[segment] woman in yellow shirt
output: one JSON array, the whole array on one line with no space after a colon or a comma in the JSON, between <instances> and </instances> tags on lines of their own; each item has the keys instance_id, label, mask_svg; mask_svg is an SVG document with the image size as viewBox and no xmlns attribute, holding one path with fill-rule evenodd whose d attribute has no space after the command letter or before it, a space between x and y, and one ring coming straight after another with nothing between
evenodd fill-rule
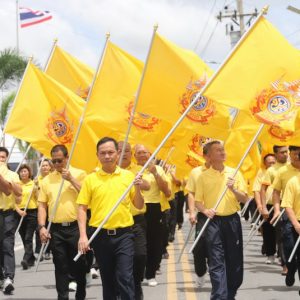
<instances>
[{"instance_id":1,"label":"woman in yellow shirt","mask_svg":"<svg viewBox=\"0 0 300 300\"><path fill-rule=\"evenodd\" d=\"M22 189L22 200L20 204L16 205L16 211L20 217L24 217L22 224L19 231L24 247L24 251L23 260L20 262L24 270L28 269L28 267L33 266L35 261L35 257L33 251L33 236L37 226L37 187L32 179L32 171L28 165L24 164L20 168L18 172L20 178Z\"/></svg>"}]
</instances>

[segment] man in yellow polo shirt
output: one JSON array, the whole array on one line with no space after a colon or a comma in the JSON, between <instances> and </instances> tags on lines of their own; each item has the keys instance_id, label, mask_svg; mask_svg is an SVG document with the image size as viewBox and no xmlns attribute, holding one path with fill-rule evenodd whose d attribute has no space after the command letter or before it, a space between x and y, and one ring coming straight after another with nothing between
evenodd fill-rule
<instances>
[{"instance_id":1,"label":"man in yellow polo shirt","mask_svg":"<svg viewBox=\"0 0 300 300\"><path fill-rule=\"evenodd\" d=\"M84 171L70 167L68 171L66 167L68 160L68 149L63 145L56 145L51 150L51 156L53 165L55 170L45 177L40 184L40 191L38 199L38 226L40 233L41 242L44 243L50 238L50 246L52 251L55 268L55 272L56 288L59 300L69 299L69 274L75 277L77 285L75 300L84 300L86 295L86 266L84 257L82 257L75 263L72 258L77 254L77 244L79 237L79 231L77 221L77 208L76 200L83 181L86 175ZM53 210L63 178L65 180L58 204L55 215L53 216ZM47 232L46 225L47 211L49 220L53 217L50 231L51 235Z\"/></svg>"},{"instance_id":2,"label":"man in yellow polo shirt","mask_svg":"<svg viewBox=\"0 0 300 300\"><path fill-rule=\"evenodd\" d=\"M272 184L273 190L274 215L273 219L275 220L280 213L280 204L282 196L284 193L286 186L288 182L292 177L297 176L300 172L300 161L298 156L300 152L300 147L296 146L289 146L289 150L290 162L284 166L278 169L276 175ZM281 255L284 259L283 263L286 264L288 271L285 280L286 286L292 286L295 281L295 273L297 270L297 266L295 262L289 263L287 261L293 248L293 234L292 225L285 213L284 213L282 217L282 221L276 226L279 226L277 234L279 235L280 246L279 250L285 255Z\"/></svg>"},{"instance_id":3,"label":"man in yellow polo shirt","mask_svg":"<svg viewBox=\"0 0 300 300\"><path fill-rule=\"evenodd\" d=\"M163 239L162 215L161 200L162 202L161 191L168 199L171 195L171 192L169 188L166 175L162 167L155 165L153 161L148 167L148 169L144 172L143 177L150 185L150 190L143 192L147 209L145 215L147 226L147 259L145 276L148 281L148 286L154 287L158 284L155 279L157 269L158 270L162 255ZM134 154L138 165L143 166L147 162L151 155L148 149L143 145L136 145Z\"/></svg>"},{"instance_id":4,"label":"man in yellow polo shirt","mask_svg":"<svg viewBox=\"0 0 300 300\"><path fill-rule=\"evenodd\" d=\"M22 190L19 184L19 178L18 174L9 170L6 164L9 153L5 147L0 147L0 257L0 288L3 288L4 294L11 294L14 289L13 283L15 274L15 256L14 252L15 236L15 232L17 228L17 216L15 210L15 204L21 203Z\"/></svg>"},{"instance_id":5,"label":"man in yellow polo shirt","mask_svg":"<svg viewBox=\"0 0 300 300\"><path fill-rule=\"evenodd\" d=\"M78 214L78 221L80 232L80 238L78 244L78 248L80 252L85 253L89 249L86 228L86 211L89 206L91 210L91 217L88 225L95 231L117 202L131 183L134 182L135 188L131 189L129 193L116 209L95 238L91 245L94 250L97 261L99 265L103 289L103 299L106 300L116 299L118 293L122 299L135 299L133 274L134 236L132 231L133 219L131 212L131 202L138 209L142 209L144 205L143 197L141 193L140 186L142 184L141 175L135 177L133 173L117 166L118 160L118 146L116 141L112 138L108 137L103 137L97 144L97 155L101 165L99 170L87 176L83 184L79 195L77 201L79 205Z\"/></svg>"},{"instance_id":6,"label":"man in yellow polo shirt","mask_svg":"<svg viewBox=\"0 0 300 300\"><path fill-rule=\"evenodd\" d=\"M142 209L136 209L132 203L131 206L131 212L133 216L134 223L133 227L134 239L134 252L133 269L133 273L135 288L135 300L142 300L143 298L142 282L144 278L145 269L146 265L147 253L146 228L146 221L144 215L146 211L146 207L145 203ZM131 145L127 142L125 149L124 155L120 166L124 169L131 171L135 176L141 170L141 166L137 166L136 164L132 162L132 152ZM143 183L141 185L141 190L149 190L150 186L148 182L143 179ZM118 151L120 155L124 142L119 140L118 145Z\"/></svg>"},{"instance_id":7,"label":"man in yellow polo shirt","mask_svg":"<svg viewBox=\"0 0 300 300\"><path fill-rule=\"evenodd\" d=\"M297 240L300 235L300 181L300 173L290 179L286 185L282 201L281 206L285 208L287 216L288 216L289 220L292 225L292 227L290 231L289 236L290 241L289 242L291 247L293 248ZM292 261L289 265L293 265L293 268L298 269L298 274L300 271L300 247L298 247Z\"/></svg>"},{"instance_id":8,"label":"man in yellow polo shirt","mask_svg":"<svg viewBox=\"0 0 300 300\"><path fill-rule=\"evenodd\" d=\"M231 300L235 299L235 295L243 280L243 244L241 224L239 215L237 213L240 209L240 202L245 203L247 200L246 185L241 174L238 172L234 180L232 177L235 170L224 165L226 157L223 145L220 141L211 141L206 144L203 149L207 154L207 158L210 164L210 168L200 174L197 180L197 185L195 197L196 205L198 210L211 219L206 230L206 243L209 257L208 261L210 278L212 283L211 300L218 300L222 299ZM213 209L219 197L222 193L227 185L228 189L216 210Z\"/></svg>"},{"instance_id":9,"label":"man in yellow polo shirt","mask_svg":"<svg viewBox=\"0 0 300 300\"><path fill-rule=\"evenodd\" d=\"M206 221L207 217L202 213L197 211L195 205L195 197L197 186L197 180L201 173L205 172L209 168L210 164L207 158L207 153L203 151L203 155L205 160L205 164L192 169L188 178L187 183L185 188L188 192L189 219L191 224L196 226L195 237L197 237L203 226ZM193 252L194 263L194 267L196 275L196 283L199 288L203 287L205 280L205 275L207 271L207 253L205 241L205 236L203 235L198 242Z\"/></svg>"}]
</instances>

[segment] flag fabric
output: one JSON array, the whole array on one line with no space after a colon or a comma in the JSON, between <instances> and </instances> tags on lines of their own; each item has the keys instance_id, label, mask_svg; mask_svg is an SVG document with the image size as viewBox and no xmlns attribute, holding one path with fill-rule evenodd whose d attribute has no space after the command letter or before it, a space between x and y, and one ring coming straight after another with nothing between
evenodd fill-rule
<instances>
[{"instance_id":1,"label":"flag fabric","mask_svg":"<svg viewBox=\"0 0 300 300\"><path fill-rule=\"evenodd\" d=\"M48 11L42 11L36 10L36 11L29 8L20 7L19 10L20 20L20 24L21 28L23 28L41 23L49 20L52 19L52 16L50 12Z\"/></svg>"},{"instance_id":2,"label":"flag fabric","mask_svg":"<svg viewBox=\"0 0 300 300\"><path fill-rule=\"evenodd\" d=\"M20 89L15 101L8 120L5 127L4 132L10 134L15 137L26 141L30 143L32 147L43 153L46 157L50 157L50 149L56 144L63 144L70 149L79 123L85 101L65 87L57 82L53 79L42 72L30 62L26 69Z\"/></svg>"},{"instance_id":3,"label":"flag fabric","mask_svg":"<svg viewBox=\"0 0 300 300\"><path fill-rule=\"evenodd\" d=\"M64 50L60 47L56 45L53 51L52 55L45 71L46 75L47 74L81 97L86 98L88 94L89 88L92 82L95 71L87 65L83 63Z\"/></svg>"},{"instance_id":4,"label":"flag fabric","mask_svg":"<svg viewBox=\"0 0 300 300\"><path fill-rule=\"evenodd\" d=\"M156 33L154 38L145 72L138 104L137 111L147 113L160 119L165 120L173 124L182 114L195 97L197 93L205 84L213 72L194 52L179 47ZM225 139L228 133L229 125L229 113L227 107L214 103L208 98L201 97L189 112L182 123L181 127L196 131L211 137Z\"/></svg>"},{"instance_id":5,"label":"flag fabric","mask_svg":"<svg viewBox=\"0 0 300 300\"><path fill-rule=\"evenodd\" d=\"M297 118L300 96L300 70L299 66L300 60L300 54L299 50L293 47L277 30L270 22L262 16L253 26L246 37L237 48L230 58L226 61L216 77L205 92L205 96L221 104L237 108L237 109L251 112L259 121L269 125L279 126L287 130L295 130L295 119Z\"/></svg>"}]
</instances>

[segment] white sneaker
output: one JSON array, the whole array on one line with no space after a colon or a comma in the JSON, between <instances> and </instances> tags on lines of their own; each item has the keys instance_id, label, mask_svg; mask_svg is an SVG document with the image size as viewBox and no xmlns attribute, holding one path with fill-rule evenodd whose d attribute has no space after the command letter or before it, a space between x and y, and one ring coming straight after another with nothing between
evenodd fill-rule
<instances>
[{"instance_id":1,"label":"white sneaker","mask_svg":"<svg viewBox=\"0 0 300 300\"><path fill-rule=\"evenodd\" d=\"M198 288L202 288L204 286L205 282L205 273L204 275L200 277L198 276L196 276L196 280L195 281Z\"/></svg>"},{"instance_id":2,"label":"white sneaker","mask_svg":"<svg viewBox=\"0 0 300 300\"><path fill-rule=\"evenodd\" d=\"M77 283L75 281L71 281L69 284L69 291L74 292L76 292L77 288Z\"/></svg>"},{"instance_id":3,"label":"white sneaker","mask_svg":"<svg viewBox=\"0 0 300 300\"><path fill-rule=\"evenodd\" d=\"M99 277L99 273L98 272L95 268L91 268L90 273L91 271L92 278L95 279Z\"/></svg>"},{"instance_id":4,"label":"white sneaker","mask_svg":"<svg viewBox=\"0 0 300 300\"><path fill-rule=\"evenodd\" d=\"M154 287L158 285L158 282L154 279L156 278L152 278L148 280L148 286L153 287Z\"/></svg>"},{"instance_id":5,"label":"white sneaker","mask_svg":"<svg viewBox=\"0 0 300 300\"><path fill-rule=\"evenodd\" d=\"M8 295L11 294L14 289L13 282L9 277L5 279L3 285L3 293Z\"/></svg>"},{"instance_id":6,"label":"white sneaker","mask_svg":"<svg viewBox=\"0 0 300 300\"><path fill-rule=\"evenodd\" d=\"M92 276L91 271L88 273L86 273L86 286L90 286L92 282Z\"/></svg>"},{"instance_id":7,"label":"white sneaker","mask_svg":"<svg viewBox=\"0 0 300 300\"><path fill-rule=\"evenodd\" d=\"M275 260L275 257L273 256L268 256L267 260L264 262L267 264L273 264Z\"/></svg>"}]
</instances>

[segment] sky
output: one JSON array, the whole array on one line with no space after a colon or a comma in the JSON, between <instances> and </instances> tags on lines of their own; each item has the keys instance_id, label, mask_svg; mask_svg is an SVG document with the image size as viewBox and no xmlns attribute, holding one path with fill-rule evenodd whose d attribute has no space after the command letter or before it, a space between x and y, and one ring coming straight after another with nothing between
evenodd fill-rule
<instances>
[{"instance_id":1,"label":"sky","mask_svg":"<svg viewBox=\"0 0 300 300\"><path fill-rule=\"evenodd\" d=\"M51 21L25 28L19 29L19 42L22 55L31 56L42 66L45 64L49 55L54 39L58 38L58 45L82 61L95 68L97 64L103 48L106 33L110 31L111 41L133 55L144 61L148 51L153 30L153 26L157 23L159 27L158 32L166 38L184 48L193 50L205 61L215 70L230 51L230 39L226 32L226 24L230 23L230 19L224 19L219 23L215 16L227 6L229 11L235 9L237 1L223 0L38 0L19 0L19 7L26 7L36 10L49 10L54 17ZM285 9L290 5L300 8L300 1L278 0L271 0L267 2L260 0L243 0L244 13L252 13L256 7L260 11L263 6L270 5L267 17L288 40L295 46L300 48L300 15ZM16 0L0 0L0 50L16 46Z\"/></svg>"}]
</instances>

